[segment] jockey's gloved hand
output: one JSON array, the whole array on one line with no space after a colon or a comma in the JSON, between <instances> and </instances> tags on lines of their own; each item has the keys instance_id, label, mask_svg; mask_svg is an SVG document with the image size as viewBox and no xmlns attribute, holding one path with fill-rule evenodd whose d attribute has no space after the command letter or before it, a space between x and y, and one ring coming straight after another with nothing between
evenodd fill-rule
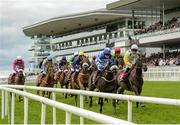
<instances>
[{"instance_id":1,"label":"jockey's gloved hand","mask_svg":"<svg viewBox=\"0 0 180 125\"><path fill-rule=\"evenodd\" d=\"M104 70L104 66L100 66L102 65L98 66L98 68L100 71Z\"/></svg>"},{"instance_id":2,"label":"jockey's gloved hand","mask_svg":"<svg viewBox=\"0 0 180 125\"><path fill-rule=\"evenodd\" d=\"M79 72L79 69L75 69L75 72Z\"/></svg>"}]
</instances>

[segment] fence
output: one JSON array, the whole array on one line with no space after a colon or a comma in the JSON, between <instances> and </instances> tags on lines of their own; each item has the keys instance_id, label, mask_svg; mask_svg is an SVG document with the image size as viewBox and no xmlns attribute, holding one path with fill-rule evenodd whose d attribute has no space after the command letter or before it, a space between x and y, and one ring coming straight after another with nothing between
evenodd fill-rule
<instances>
[{"instance_id":1,"label":"fence","mask_svg":"<svg viewBox=\"0 0 180 125\"><path fill-rule=\"evenodd\" d=\"M29 93L13 89L6 87L0 86L0 90L2 91L2 119L4 119L4 116L7 115L8 109L8 92L12 92L11 109L11 124L14 124L15 108L15 94L18 94L24 97L24 124L28 124L28 99L32 99L41 102L41 124L45 124L46 114L46 105L49 105L53 107L53 124L56 124L56 108L63 110L66 112L66 124L71 124L71 114L75 114L76 115L81 116L80 121L81 124L84 124L83 118L85 118L98 122L105 124L134 124L129 122L115 118L101 114L90 111L80 108L69 105L55 101L55 93L53 93L53 100L52 100L42 97ZM4 93L5 91L5 95Z\"/></svg>"},{"instance_id":2,"label":"fence","mask_svg":"<svg viewBox=\"0 0 180 125\"><path fill-rule=\"evenodd\" d=\"M158 98L151 97L135 96L126 95L114 94L107 93L93 92L81 90L62 89L58 88L47 88L39 87L27 86L23 86L5 85L0 85L6 87L19 88L27 90L27 89L40 90L49 91L53 92L53 98L55 101L55 93L58 92L65 93L76 94L80 95L80 108L82 108L84 107L84 103L83 96L91 96L107 98L122 100L124 100L128 101L128 121L131 122L132 122L132 102L134 101L152 103L158 104L173 105L180 106L180 100L176 99ZM81 118L81 123L83 123L83 118Z\"/></svg>"},{"instance_id":3,"label":"fence","mask_svg":"<svg viewBox=\"0 0 180 125\"><path fill-rule=\"evenodd\" d=\"M144 80L149 81L180 81L180 67L178 66L173 67L167 66L163 66L161 67L157 67L149 68L147 72L144 72Z\"/></svg>"}]
</instances>

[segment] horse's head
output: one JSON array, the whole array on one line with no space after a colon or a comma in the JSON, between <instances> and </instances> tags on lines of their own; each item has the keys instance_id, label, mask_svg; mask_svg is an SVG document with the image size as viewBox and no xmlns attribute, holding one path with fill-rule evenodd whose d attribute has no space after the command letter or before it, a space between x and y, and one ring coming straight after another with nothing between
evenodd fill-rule
<instances>
[{"instance_id":1,"label":"horse's head","mask_svg":"<svg viewBox=\"0 0 180 125\"><path fill-rule=\"evenodd\" d=\"M90 66L90 62L88 58L85 56L80 57L82 58L82 69L86 71L87 71Z\"/></svg>"},{"instance_id":2,"label":"horse's head","mask_svg":"<svg viewBox=\"0 0 180 125\"><path fill-rule=\"evenodd\" d=\"M140 68L143 69L146 73L147 69L148 69L146 64L143 64L143 60L145 56L146 55L140 54L139 55L138 59L137 57L136 66L138 68Z\"/></svg>"},{"instance_id":3,"label":"horse's head","mask_svg":"<svg viewBox=\"0 0 180 125\"><path fill-rule=\"evenodd\" d=\"M49 66L47 69L47 75L52 78L54 78L55 71L53 66Z\"/></svg>"},{"instance_id":4,"label":"horse's head","mask_svg":"<svg viewBox=\"0 0 180 125\"><path fill-rule=\"evenodd\" d=\"M112 65L109 61L105 69L104 75L105 73L104 77L105 75L105 78L110 79L114 78L115 74L116 75L118 68L119 70L118 66L114 65Z\"/></svg>"},{"instance_id":5,"label":"horse's head","mask_svg":"<svg viewBox=\"0 0 180 125\"><path fill-rule=\"evenodd\" d=\"M23 69L19 69L17 73L19 78L23 78L24 76L23 72L24 70Z\"/></svg>"}]
</instances>

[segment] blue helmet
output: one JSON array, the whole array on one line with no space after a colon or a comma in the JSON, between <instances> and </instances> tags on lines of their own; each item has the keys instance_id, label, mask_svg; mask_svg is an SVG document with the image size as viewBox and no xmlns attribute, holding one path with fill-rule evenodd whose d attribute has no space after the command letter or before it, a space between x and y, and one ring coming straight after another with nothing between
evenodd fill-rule
<instances>
[{"instance_id":1,"label":"blue helmet","mask_svg":"<svg viewBox=\"0 0 180 125\"><path fill-rule=\"evenodd\" d=\"M48 60L52 60L53 56L51 55L50 54L47 58Z\"/></svg>"},{"instance_id":2,"label":"blue helmet","mask_svg":"<svg viewBox=\"0 0 180 125\"><path fill-rule=\"evenodd\" d=\"M111 49L107 47L105 48L104 49L103 53L105 54L109 54L110 56L111 52Z\"/></svg>"}]
</instances>

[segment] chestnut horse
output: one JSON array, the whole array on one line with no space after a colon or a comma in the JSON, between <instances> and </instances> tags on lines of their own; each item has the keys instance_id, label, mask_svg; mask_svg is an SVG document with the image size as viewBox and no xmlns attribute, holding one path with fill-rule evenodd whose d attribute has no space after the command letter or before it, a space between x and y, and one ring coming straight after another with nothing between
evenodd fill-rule
<instances>
[{"instance_id":1,"label":"chestnut horse","mask_svg":"<svg viewBox=\"0 0 180 125\"><path fill-rule=\"evenodd\" d=\"M57 71L55 74L56 86L57 89L57 84L59 83L62 89L65 85L66 90L67 88L68 90L68 82L66 81L66 77L68 70L69 72L68 64L64 66L64 70L60 72L61 71ZM67 98L67 94L65 94L65 98Z\"/></svg>"},{"instance_id":2,"label":"chestnut horse","mask_svg":"<svg viewBox=\"0 0 180 125\"><path fill-rule=\"evenodd\" d=\"M96 71L91 74L89 81L89 90L92 91L96 88L101 92L114 93L118 92L117 91L117 84L115 74L116 70L120 69L115 65L111 66L110 63L108 65L102 73L100 77L99 75L98 78L94 86L92 83L93 83L93 78ZM103 99L102 97L99 98L100 110L99 108L100 113L102 113ZM114 98L113 101L114 115L116 112L116 101ZM89 106L92 107L92 96L90 96L90 101Z\"/></svg>"},{"instance_id":3,"label":"chestnut horse","mask_svg":"<svg viewBox=\"0 0 180 125\"><path fill-rule=\"evenodd\" d=\"M86 90L87 87L88 89L88 82L90 74L89 68L90 64L90 61L89 60L86 56L82 56L82 65L80 70L78 74L77 75L76 77L74 72L71 77L73 78L71 78L70 87L73 89L79 89ZM77 95L75 95L75 100L77 106Z\"/></svg>"},{"instance_id":4,"label":"chestnut horse","mask_svg":"<svg viewBox=\"0 0 180 125\"><path fill-rule=\"evenodd\" d=\"M54 76L55 70L54 72L54 67L53 66L49 66L47 69L47 74L44 76L42 76L42 74L39 75L37 79L37 85L35 86L46 87L52 87L53 88L55 81ZM42 96L44 97L46 94L49 99L51 95L51 92L48 92L42 91ZM38 96L39 94L39 89L37 92Z\"/></svg>"},{"instance_id":5,"label":"chestnut horse","mask_svg":"<svg viewBox=\"0 0 180 125\"><path fill-rule=\"evenodd\" d=\"M139 55L138 60L137 58L136 63L129 76L126 81L122 81L120 78L120 77L123 72L121 69L119 72L118 72L116 80L117 80L118 84L118 93L123 94L124 92L124 90L132 91L136 93L135 94L136 96L140 96L142 90L143 84L142 69L144 69L144 71L147 71L147 67L145 64L144 66L142 62L143 56L141 55ZM136 102L136 107L138 107L139 103L140 102ZM139 104L141 105L139 106L144 107L144 104L142 103Z\"/></svg>"},{"instance_id":6,"label":"chestnut horse","mask_svg":"<svg viewBox=\"0 0 180 125\"><path fill-rule=\"evenodd\" d=\"M25 81L25 77L23 73L23 69L19 69L16 74L10 74L9 78L8 79L8 84L13 85L24 85ZM19 94L19 102L23 100L23 99ZM22 90L24 89L19 89Z\"/></svg>"}]
</instances>

